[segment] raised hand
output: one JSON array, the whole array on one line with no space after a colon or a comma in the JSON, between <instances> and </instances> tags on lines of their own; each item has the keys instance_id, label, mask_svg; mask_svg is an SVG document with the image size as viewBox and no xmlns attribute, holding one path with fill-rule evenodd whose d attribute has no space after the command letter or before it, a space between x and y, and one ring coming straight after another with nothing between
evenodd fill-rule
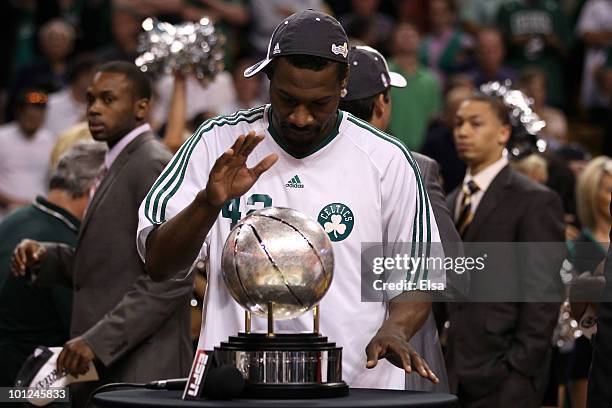
<instances>
[{"instance_id":1,"label":"raised hand","mask_svg":"<svg viewBox=\"0 0 612 408\"><path fill-rule=\"evenodd\" d=\"M256 135L254 131L250 131L246 136L242 135L239 136L232 147L221 155L216 161L211 170L206 188L206 199L209 204L215 207L221 207L226 201L243 195L251 188L263 172L267 171L278 159L277 154L270 154L252 168L248 168L246 165L247 158L256 146L263 140L264 136L260 135Z\"/></svg>"},{"instance_id":2,"label":"raised hand","mask_svg":"<svg viewBox=\"0 0 612 408\"><path fill-rule=\"evenodd\" d=\"M44 261L47 255L47 251L45 247L37 241L26 239L20 242L15 248L12 255L10 268L12 273L16 276L25 276L27 268L37 265Z\"/></svg>"}]
</instances>

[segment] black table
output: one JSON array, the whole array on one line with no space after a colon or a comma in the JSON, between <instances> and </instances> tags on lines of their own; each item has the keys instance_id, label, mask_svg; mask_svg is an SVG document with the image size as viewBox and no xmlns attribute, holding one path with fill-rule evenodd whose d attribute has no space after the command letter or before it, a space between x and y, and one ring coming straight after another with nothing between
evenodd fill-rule
<instances>
[{"instance_id":1,"label":"black table","mask_svg":"<svg viewBox=\"0 0 612 408\"><path fill-rule=\"evenodd\" d=\"M349 396L345 397L321 399L279 400L247 399L237 399L221 401L217 400L181 401L182 391L164 391L137 389L123 390L104 392L94 396L94 406L104 408L135 407L221 407L225 408L244 407L255 408L272 407L285 408L308 407L350 408L359 407L401 407L405 408L438 407L458 407L458 401L456 396L450 394L409 391L366 389L350 389Z\"/></svg>"}]
</instances>

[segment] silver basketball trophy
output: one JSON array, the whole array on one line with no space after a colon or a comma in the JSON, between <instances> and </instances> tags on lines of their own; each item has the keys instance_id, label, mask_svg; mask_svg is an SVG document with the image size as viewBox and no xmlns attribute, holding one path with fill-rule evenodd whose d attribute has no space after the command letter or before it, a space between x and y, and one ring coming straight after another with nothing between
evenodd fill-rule
<instances>
[{"instance_id":1,"label":"silver basketball trophy","mask_svg":"<svg viewBox=\"0 0 612 408\"><path fill-rule=\"evenodd\" d=\"M230 294L245 310L245 322L244 331L215 347L215 357L219 363L233 365L241 372L246 381L244 396L256 398L277 398L281 399L334 397L348 395L348 386L342 380L342 350L319 333L320 310L318 304L331 285L334 265L332 245L326 233L316 221L293 209L271 207L252 212L233 228L224 246L222 260L223 277ZM305 333L275 333L274 321L295 318L313 309L313 331ZM251 315L267 318L267 333L251 332Z\"/></svg>"}]
</instances>

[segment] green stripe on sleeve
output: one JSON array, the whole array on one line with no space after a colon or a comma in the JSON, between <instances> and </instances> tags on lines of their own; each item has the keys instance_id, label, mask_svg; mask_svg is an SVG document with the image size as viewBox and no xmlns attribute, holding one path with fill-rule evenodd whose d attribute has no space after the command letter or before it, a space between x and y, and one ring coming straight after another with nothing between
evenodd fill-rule
<instances>
[{"instance_id":1,"label":"green stripe on sleeve","mask_svg":"<svg viewBox=\"0 0 612 408\"><path fill-rule=\"evenodd\" d=\"M265 106L249 110L241 110L230 116L221 116L209 119L202 124L196 131L183 145L175 155L172 160L147 195L145 205L145 215L151 224L162 224L165 220L165 210L167 202L179 188L184 178L185 171L192 153L204 133L209 131L215 126L234 125L244 121L251 123L263 117ZM167 197L161 202L162 197L177 178L179 176L179 182Z\"/></svg>"},{"instance_id":2,"label":"green stripe on sleeve","mask_svg":"<svg viewBox=\"0 0 612 408\"><path fill-rule=\"evenodd\" d=\"M181 162L186 152L190 148L192 144L197 142L201 136L202 129L203 129L215 118L211 118L203 122L189 139L185 141L177 153L175 154L170 163L162 173L160 177L156 181L147 195L145 205L145 215L152 224L157 224L154 220L154 215L157 208L157 199L151 212L150 210L150 206L153 196L158 193L157 190L162 183L164 183L172 172L176 169L177 165Z\"/></svg>"},{"instance_id":3,"label":"green stripe on sleeve","mask_svg":"<svg viewBox=\"0 0 612 408\"><path fill-rule=\"evenodd\" d=\"M416 204L416 212L413 224L413 238L411 256L414 258L416 242L418 242L418 256L424 255L429 256L430 252L431 240L429 201L418 166L407 147L398 139L379 130L368 123L350 114L347 119L356 125L369 131L375 135L399 147L408 161L412 168L417 180L417 186L418 196ZM416 283L419 279L419 273L416 271L412 279ZM423 243L423 229L424 225L426 229L425 238L427 240ZM417 228L419 229L418 240L416 232ZM425 270L423 276L427 277L427 271ZM421 263L420 267L425 268L425 266ZM422 245L425 244L425 249Z\"/></svg>"},{"instance_id":4,"label":"green stripe on sleeve","mask_svg":"<svg viewBox=\"0 0 612 408\"><path fill-rule=\"evenodd\" d=\"M165 220L165 213L167 204L174 195L178 190L182 184L186 171L188 163L192 153L195 148L196 144L194 144L190 149L187 154L185 164L181 167L178 182L170 192L164 199L161 208L161 218L160 223L163 223ZM236 118L234 122L230 121L222 123L211 123L208 128L203 131L203 133L208 131L215 126L235 125L241 122L252 123L262 118L264 115L256 115L252 117L244 117ZM174 181L175 176L167 185L164 191L171 186Z\"/></svg>"},{"instance_id":5,"label":"green stripe on sleeve","mask_svg":"<svg viewBox=\"0 0 612 408\"><path fill-rule=\"evenodd\" d=\"M161 183L163 183L166 178L175 168L177 164L182 158L185 152L191 144L195 142L199 136L199 131L203 125L202 124L187 141L183 143L183 144L179 150L174 156L169 164L158 178L148 193L145 200L145 209L144 214L151 224L156 224L153 218L153 213L150 213L150 209L152 198Z\"/></svg>"}]
</instances>

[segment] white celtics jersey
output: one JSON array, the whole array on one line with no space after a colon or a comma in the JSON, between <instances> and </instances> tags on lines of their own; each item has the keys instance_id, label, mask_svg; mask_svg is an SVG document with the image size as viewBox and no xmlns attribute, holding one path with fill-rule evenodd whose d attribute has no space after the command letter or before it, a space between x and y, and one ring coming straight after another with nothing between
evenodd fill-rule
<instances>
[{"instance_id":1,"label":"white celtics jersey","mask_svg":"<svg viewBox=\"0 0 612 408\"><path fill-rule=\"evenodd\" d=\"M301 211L325 226L333 245L335 262L333 283L321 303L321 333L343 348L343 379L352 387L404 389L404 372L382 359L375 369L367 370L365 348L387 317L387 304L361 301L360 255L362 242L440 242L439 234L416 164L406 148L399 142L346 112L339 112L337 123L331 134L309 153L299 157L289 154L271 124L271 106L267 105L228 116L220 116L205 122L177 153L162 173L141 205L138 233L138 249L144 260L146 237L153 227L171 218L192 202L198 192L206 187L209 172L217 158L232 145L238 136L253 130L266 136L249 157L247 164L250 168L272 152L280 155L277 163L262 175L247 194L226 204L206 240L203 252L209 261L209 285L205 301L199 347L211 349L244 329L244 310L231 297L224 285L221 269L222 249L232 227L251 210L272 206L287 207ZM297 319L275 322L276 330L312 331L312 314L308 313ZM253 330L266 330L266 320L253 317ZM428 276L431 280L444 281L444 276Z\"/></svg>"}]
</instances>

